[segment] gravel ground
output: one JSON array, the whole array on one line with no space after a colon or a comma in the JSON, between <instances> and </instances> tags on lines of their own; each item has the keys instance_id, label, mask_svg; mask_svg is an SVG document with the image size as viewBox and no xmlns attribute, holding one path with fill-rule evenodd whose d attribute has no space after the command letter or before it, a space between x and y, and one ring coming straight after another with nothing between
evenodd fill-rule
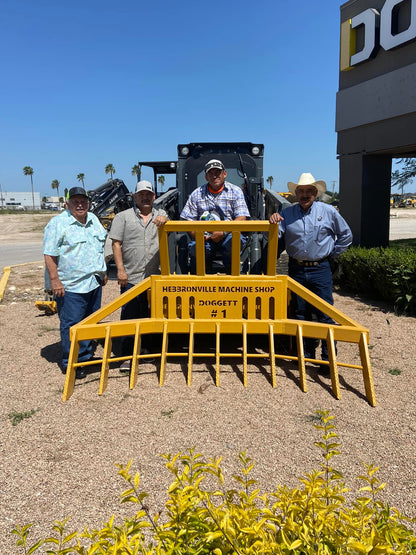
<instances>
[{"instance_id":1,"label":"gravel ground","mask_svg":"<svg viewBox=\"0 0 416 555\"><path fill-rule=\"evenodd\" d=\"M57 315L46 316L34 307L34 300L42 298L43 268L40 264L13 268L0 310L1 466L0 495L0 554L20 553L9 531L18 524L34 522L33 536L46 535L53 520L71 516L70 528L98 527L114 513L121 516L134 512L131 508L119 505L119 495L124 486L114 464L134 459L134 467L142 473L142 487L151 494L148 504L153 514L162 508L170 479L159 453L183 451L192 446L210 457L222 456L226 475L230 477L238 468L238 453L244 450L257 462L253 473L263 491L281 484L297 485L297 477L318 467L322 457L313 444L320 436L312 424L316 409L327 409L334 413L343 453L334 461L353 490L357 487L356 477L363 473L363 461L380 466L379 478L388 484L381 498L412 516L416 516L416 429L414 393L416 389L416 352L414 342L416 319L394 315L383 305L335 294L335 306L370 330L370 350L377 403L375 409L366 402L361 373L353 369L340 369L342 400L336 400L331 393L330 380L318 375L313 365L307 365L307 394L300 390L297 370L292 363L284 362L277 369L277 389L271 387L266 366L255 364L249 366L248 388L242 386L240 364L223 365L221 369L221 387L215 387L210 366L195 364L192 385L188 388L181 364L169 363L164 386L158 386L157 363L143 365L136 388L130 391L127 377L112 368L107 390L103 396L98 396L98 373L91 372L85 380L76 382L74 394L68 402L61 402L64 379L57 366L59 358L59 323ZM358 350L353 346L340 344L339 360L358 362ZM110 282L104 290L104 303L118 295L116 282ZM26 417L13 426L12 417Z\"/></svg>"}]
</instances>

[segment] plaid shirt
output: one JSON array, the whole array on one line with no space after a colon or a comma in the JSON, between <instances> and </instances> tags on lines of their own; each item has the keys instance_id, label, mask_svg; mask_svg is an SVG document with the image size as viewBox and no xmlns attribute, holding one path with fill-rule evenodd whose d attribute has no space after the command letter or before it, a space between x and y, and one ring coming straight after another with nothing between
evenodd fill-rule
<instances>
[{"instance_id":1,"label":"plaid shirt","mask_svg":"<svg viewBox=\"0 0 416 555\"><path fill-rule=\"evenodd\" d=\"M223 190L217 194L211 193L208 188L208 184L204 184L193 191L189 197L187 202L181 213L180 218L186 220L199 220L204 211L216 211L221 217L221 219L230 221L235 219L240 216L250 217L250 215L241 188L228 182L224 182Z\"/></svg>"}]
</instances>

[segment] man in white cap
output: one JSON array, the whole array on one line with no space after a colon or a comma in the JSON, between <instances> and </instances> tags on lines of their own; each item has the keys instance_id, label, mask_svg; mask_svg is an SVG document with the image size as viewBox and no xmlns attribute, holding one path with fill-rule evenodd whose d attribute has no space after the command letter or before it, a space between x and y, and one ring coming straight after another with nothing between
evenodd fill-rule
<instances>
[{"instance_id":1,"label":"man in white cap","mask_svg":"<svg viewBox=\"0 0 416 555\"><path fill-rule=\"evenodd\" d=\"M163 226L168 219L165 210L153 208L155 196L152 184L148 181L138 181L134 195L135 207L121 212L115 215L110 231L109 236L112 241L112 247L114 259L117 269L117 277L121 294L151 275L159 273L159 256L158 227ZM148 294L144 292L121 308L121 320L143 318L149 317ZM131 355L133 350L133 337L124 337L122 343L122 356ZM120 371L129 371L131 362L127 361L120 366Z\"/></svg>"},{"instance_id":2,"label":"man in white cap","mask_svg":"<svg viewBox=\"0 0 416 555\"><path fill-rule=\"evenodd\" d=\"M298 183L288 182L288 190L296 196L297 203L283 210L282 215L275 213L270 218L270 223L279 223L279 240L284 240L285 247L289 257L289 275L333 306L333 285L330 261L336 258L349 247L352 241L352 233L347 223L333 206L316 200L326 192L326 183L321 180L315 180L311 173L303 173L300 177ZM312 316L311 306L298 296L294 294L294 310L296 318L302 320L311 320ZM305 358L315 358L316 340L308 338L304 340ZM318 311L317 318L319 322L328 323L333 323L333 319ZM328 353L326 341L322 341L322 360L328 360ZM328 374L330 368L326 365L320 365L320 372Z\"/></svg>"},{"instance_id":3,"label":"man in white cap","mask_svg":"<svg viewBox=\"0 0 416 555\"><path fill-rule=\"evenodd\" d=\"M204 166L207 183L194 190L189 197L180 215L180 219L196 221L203 219L211 219L232 221L233 220L246 220L250 215L241 188L226 181L227 173L224 165L220 160L212 159ZM221 254L226 272L231 273L231 235L221 231L216 231L205 238L205 250L208 267L217 251ZM191 263L191 272L195 274L195 241L190 241L189 248Z\"/></svg>"}]
</instances>

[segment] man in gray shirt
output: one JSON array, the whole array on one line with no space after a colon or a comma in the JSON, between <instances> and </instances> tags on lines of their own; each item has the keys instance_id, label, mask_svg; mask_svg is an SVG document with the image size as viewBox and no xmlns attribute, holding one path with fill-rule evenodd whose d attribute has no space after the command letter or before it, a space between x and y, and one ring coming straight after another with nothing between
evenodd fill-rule
<instances>
[{"instance_id":1,"label":"man in gray shirt","mask_svg":"<svg viewBox=\"0 0 416 555\"><path fill-rule=\"evenodd\" d=\"M117 269L117 276L121 294L151 275L159 273L159 245L157 228L165 224L168 219L165 210L153 208L155 195L152 184L148 181L141 181L137 183L134 197L135 207L116 214L112 224L109 236L112 241L112 247L114 259ZM121 320L130 319L145 318L149 316L149 307L146 291L122 307L121 312ZM122 343L122 356L132 355L133 347L133 337L124 337ZM127 361L120 366L120 371L129 371L131 362Z\"/></svg>"}]
</instances>

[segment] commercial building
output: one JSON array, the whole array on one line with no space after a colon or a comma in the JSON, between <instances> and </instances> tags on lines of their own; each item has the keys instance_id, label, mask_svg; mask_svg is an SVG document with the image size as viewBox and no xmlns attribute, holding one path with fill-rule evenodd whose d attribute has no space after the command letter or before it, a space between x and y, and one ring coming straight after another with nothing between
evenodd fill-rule
<instances>
[{"instance_id":1,"label":"commercial building","mask_svg":"<svg viewBox=\"0 0 416 555\"><path fill-rule=\"evenodd\" d=\"M392 159L396 157L416 157L416 0L351 0L340 6L341 13L339 90L337 96L336 119L336 130L338 134L337 150L340 163L340 209L351 227L355 243L366 247L387 246L389 241L389 217Z\"/></svg>"},{"instance_id":2,"label":"commercial building","mask_svg":"<svg viewBox=\"0 0 416 555\"><path fill-rule=\"evenodd\" d=\"M39 192L34 192L32 198L32 192L8 192L0 191L0 209L33 210L31 209L40 210L41 208L41 200Z\"/></svg>"}]
</instances>

